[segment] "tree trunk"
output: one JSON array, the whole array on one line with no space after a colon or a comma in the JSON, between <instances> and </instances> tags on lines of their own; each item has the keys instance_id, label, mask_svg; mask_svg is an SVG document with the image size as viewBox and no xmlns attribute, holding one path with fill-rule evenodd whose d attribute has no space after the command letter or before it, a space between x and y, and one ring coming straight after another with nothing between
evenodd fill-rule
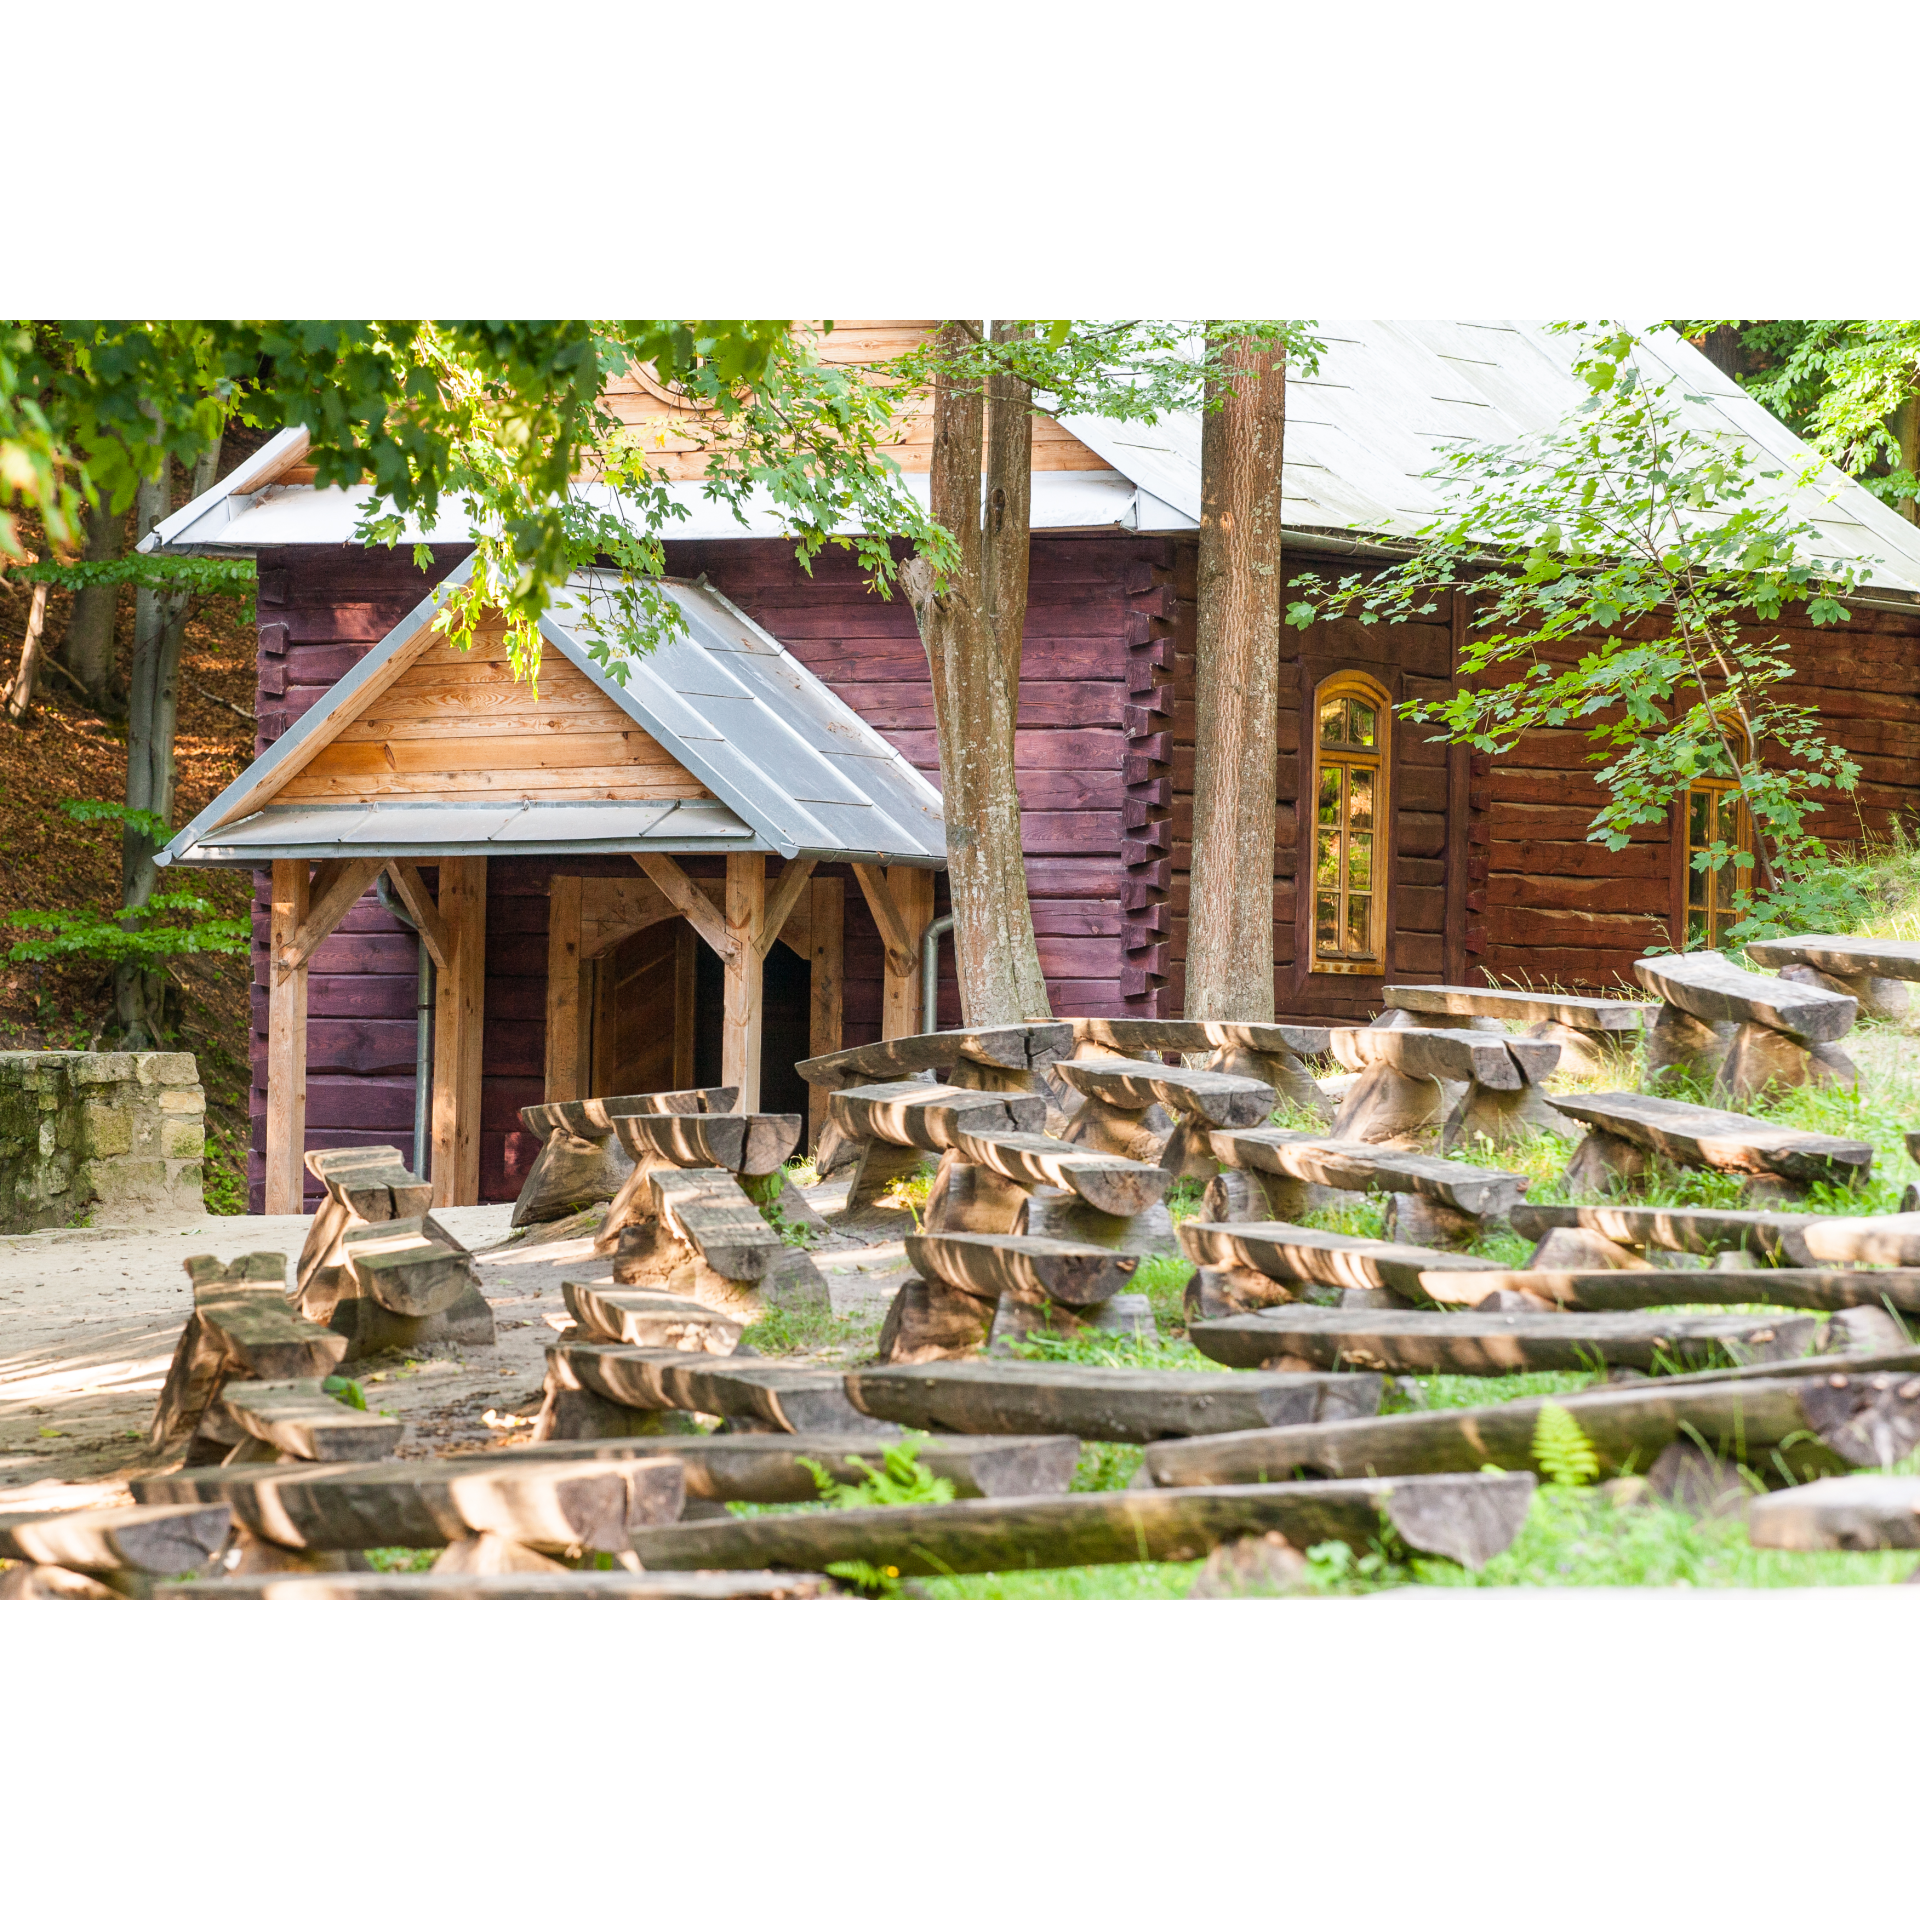
<instances>
[{"instance_id":1,"label":"tree trunk","mask_svg":"<svg viewBox=\"0 0 1920 1920\"><path fill-rule=\"evenodd\" d=\"M17 723L23 722L34 696L42 655L42 641L48 592L48 584L40 581L33 589L18 669L7 691L6 708L9 717Z\"/></svg>"},{"instance_id":2,"label":"tree trunk","mask_svg":"<svg viewBox=\"0 0 1920 1920\"><path fill-rule=\"evenodd\" d=\"M1023 383L1001 375L992 379L991 409L979 383L941 375L936 383L931 513L955 542L952 572L937 583L926 561L910 561L902 577L929 659L938 732L957 966L966 1024L993 1025L1050 1017L1051 1009L1037 951L1026 884L1014 760L1021 642L1026 605L1032 420ZM940 331L943 344L956 353L978 341L977 323L947 322ZM990 450L989 507L982 525L982 467Z\"/></svg>"},{"instance_id":3,"label":"tree trunk","mask_svg":"<svg viewBox=\"0 0 1920 1920\"><path fill-rule=\"evenodd\" d=\"M1920 472L1920 391L1909 391L1895 416L1895 436L1898 448L1898 470L1910 476ZM1910 494L1897 503L1897 510L1912 523L1920 523L1920 501Z\"/></svg>"},{"instance_id":4,"label":"tree trunk","mask_svg":"<svg viewBox=\"0 0 1920 1920\"><path fill-rule=\"evenodd\" d=\"M1275 1007L1273 890L1281 572L1281 478L1285 408L1285 353L1257 350L1242 342L1228 346L1228 364L1246 370L1203 421L1202 521L1199 546L1196 657L1197 743L1185 1012L1189 1019L1273 1020Z\"/></svg>"},{"instance_id":5,"label":"tree trunk","mask_svg":"<svg viewBox=\"0 0 1920 1920\"><path fill-rule=\"evenodd\" d=\"M109 685L113 671L115 627L121 588L114 586L84 586L75 598L59 657L94 706L105 711L111 703ZM111 513L102 505L89 512L85 560L98 563L119 559L125 530L125 515Z\"/></svg>"}]
</instances>

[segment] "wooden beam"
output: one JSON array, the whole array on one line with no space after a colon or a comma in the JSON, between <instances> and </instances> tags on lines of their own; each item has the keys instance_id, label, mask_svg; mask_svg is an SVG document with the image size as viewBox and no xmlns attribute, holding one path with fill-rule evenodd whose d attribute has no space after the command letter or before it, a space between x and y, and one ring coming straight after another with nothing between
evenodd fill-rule
<instances>
[{"instance_id":1,"label":"wooden beam","mask_svg":"<svg viewBox=\"0 0 1920 1920\"><path fill-rule=\"evenodd\" d=\"M442 860L439 865L439 904L452 943L452 965L438 974L433 1111L432 1174L435 1206L473 1205L478 1198L486 930L487 858L478 856Z\"/></svg>"},{"instance_id":2,"label":"wooden beam","mask_svg":"<svg viewBox=\"0 0 1920 1920\"><path fill-rule=\"evenodd\" d=\"M764 923L757 944L758 956L763 960L782 931L790 914L801 897L818 862L812 858L787 861L775 885L767 892Z\"/></svg>"},{"instance_id":3,"label":"wooden beam","mask_svg":"<svg viewBox=\"0 0 1920 1920\"><path fill-rule=\"evenodd\" d=\"M277 969L303 968L314 951L335 928L366 891L384 863L378 859L331 862L315 879L324 881L316 892L310 882L308 911L292 936L275 947L274 960Z\"/></svg>"},{"instance_id":4,"label":"wooden beam","mask_svg":"<svg viewBox=\"0 0 1920 1920\"><path fill-rule=\"evenodd\" d=\"M835 878L812 880L809 887L810 931L810 997L809 1052L811 1058L840 1051L843 1043L844 937L844 880ZM829 1116L830 1089L824 1086L809 1087L809 1146L817 1149Z\"/></svg>"},{"instance_id":5,"label":"wooden beam","mask_svg":"<svg viewBox=\"0 0 1920 1920\"><path fill-rule=\"evenodd\" d=\"M675 931L674 976L673 1083L675 1088L690 1088L695 1084L697 999L696 986L696 936L691 925L682 918Z\"/></svg>"},{"instance_id":6,"label":"wooden beam","mask_svg":"<svg viewBox=\"0 0 1920 1920\"><path fill-rule=\"evenodd\" d=\"M416 866L408 862L394 860L386 863L386 869L394 888L413 919L434 965L443 969L451 964L451 943L445 923Z\"/></svg>"},{"instance_id":7,"label":"wooden beam","mask_svg":"<svg viewBox=\"0 0 1920 1920\"><path fill-rule=\"evenodd\" d=\"M853 870L876 924L886 951L887 970L893 974L911 974L916 967L918 958L913 939L890 886L887 871L869 863L853 863Z\"/></svg>"},{"instance_id":8,"label":"wooden beam","mask_svg":"<svg viewBox=\"0 0 1920 1920\"><path fill-rule=\"evenodd\" d=\"M638 865L725 963L734 958L734 941L725 918L671 855L640 853L633 856ZM764 856L728 856L730 873L733 859L747 858L760 859L764 876Z\"/></svg>"},{"instance_id":9,"label":"wooden beam","mask_svg":"<svg viewBox=\"0 0 1920 1920\"><path fill-rule=\"evenodd\" d=\"M739 1111L750 1113L759 1109L763 1002L763 938L767 900L765 855L756 853L726 856L726 929L732 951L726 959L722 1033L721 1083L740 1087Z\"/></svg>"},{"instance_id":10,"label":"wooden beam","mask_svg":"<svg viewBox=\"0 0 1920 1920\"><path fill-rule=\"evenodd\" d=\"M883 980L881 1038L898 1038L918 1033L922 1028L920 943L934 916L934 873L926 868L897 867L886 871L885 886L895 905L905 931L912 964L903 971L894 966L891 953Z\"/></svg>"},{"instance_id":11,"label":"wooden beam","mask_svg":"<svg viewBox=\"0 0 1920 1920\"><path fill-rule=\"evenodd\" d=\"M581 997L582 880L576 876L558 875L550 881L544 1098L549 1102L586 1098L590 1090L581 1081Z\"/></svg>"},{"instance_id":12,"label":"wooden beam","mask_svg":"<svg viewBox=\"0 0 1920 1920\"><path fill-rule=\"evenodd\" d=\"M303 1210L308 978L304 964L282 969L273 959L292 940L308 914L309 866L305 860L277 860L272 863L268 969L269 1019L264 1212L269 1215L299 1214Z\"/></svg>"}]
</instances>

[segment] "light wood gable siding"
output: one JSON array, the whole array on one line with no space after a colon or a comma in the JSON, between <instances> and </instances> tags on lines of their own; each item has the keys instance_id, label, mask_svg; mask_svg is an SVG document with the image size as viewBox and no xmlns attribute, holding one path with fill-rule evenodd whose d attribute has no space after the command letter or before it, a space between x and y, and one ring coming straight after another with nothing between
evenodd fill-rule
<instances>
[{"instance_id":1,"label":"light wood gable siding","mask_svg":"<svg viewBox=\"0 0 1920 1920\"><path fill-rule=\"evenodd\" d=\"M673 396L654 384L626 376L611 382L604 393L610 411L637 434L667 480L697 479L704 474L708 458L699 446L700 410L676 404ZM931 321L836 320L830 333L815 333L817 356L827 365L860 367L892 359L919 346L939 323ZM1110 464L1057 422L1036 416L1033 425L1033 466L1036 471L1110 471ZM925 401L904 405L896 416L897 433L885 449L904 473L924 473L930 470L933 437L931 405Z\"/></svg>"},{"instance_id":2,"label":"light wood gable siding","mask_svg":"<svg viewBox=\"0 0 1920 1920\"><path fill-rule=\"evenodd\" d=\"M512 676L502 623L483 628L465 653L440 638L273 794L272 805L403 797L474 801L527 798L545 801L653 801L707 798L710 791L584 674L550 647L543 657L537 688Z\"/></svg>"}]
</instances>

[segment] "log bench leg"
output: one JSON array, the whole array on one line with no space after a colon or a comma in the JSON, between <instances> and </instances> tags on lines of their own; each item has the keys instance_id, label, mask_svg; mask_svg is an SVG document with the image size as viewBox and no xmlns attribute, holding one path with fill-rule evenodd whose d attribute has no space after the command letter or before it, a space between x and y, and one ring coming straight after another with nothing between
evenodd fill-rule
<instances>
[{"instance_id":1,"label":"log bench leg","mask_svg":"<svg viewBox=\"0 0 1920 1920\"><path fill-rule=\"evenodd\" d=\"M1208 1181L1222 1169L1210 1146L1211 1125L1203 1120L1183 1119L1177 1123L1161 1148L1158 1164L1176 1177Z\"/></svg>"},{"instance_id":2,"label":"log bench leg","mask_svg":"<svg viewBox=\"0 0 1920 1920\"><path fill-rule=\"evenodd\" d=\"M857 1156L844 1210L850 1215L860 1208L877 1205L894 1181L914 1177L927 1166L931 1157L918 1148L875 1139L857 1141Z\"/></svg>"},{"instance_id":3,"label":"log bench leg","mask_svg":"<svg viewBox=\"0 0 1920 1920\"><path fill-rule=\"evenodd\" d=\"M1179 1243L1169 1210L1163 1201L1135 1215L1121 1216L1104 1213L1062 1188L1038 1187L1029 1194L1025 1231L1032 1236L1061 1239L1146 1259L1179 1254Z\"/></svg>"},{"instance_id":4,"label":"log bench leg","mask_svg":"<svg viewBox=\"0 0 1920 1920\"><path fill-rule=\"evenodd\" d=\"M1750 1021L1737 1026L1714 1079L1715 1098L1744 1104L1771 1089L1810 1084L1853 1084L1857 1076L1853 1061L1841 1048L1831 1042L1808 1047L1788 1035Z\"/></svg>"},{"instance_id":5,"label":"log bench leg","mask_svg":"<svg viewBox=\"0 0 1920 1920\"><path fill-rule=\"evenodd\" d=\"M1314 1206L1326 1203L1334 1190L1269 1172L1224 1168L1210 1182L1201 1201L1201 1218L1211 1222L1257 1221L1261 1220L1298 1221Z\"/></svg>"},{"instance_id":6,"label":"log bench leg","mask_svg":"<svg viewBox=\"0 0 1920 1920\"><path fill-rule=\"evenodd\" d=\"M1023 1186L951 1149L942 1156L923 1217L923 1231L931 1233L964 1232L1019 1234L1027 1230L1028 1191Z\"/></svg>"},{"instance_id":7,"label":"log bench leg","mask_svg":"<svg viewBox=\"0 0 1920 1920\"><path fill-rule=\"evenodd\" d=\"M1548 1105L1538 1088L1530 1085L1514 1089L1493 1089L1473 1082L1448 1115L1439 1140L1443 1152L1482 1136L1497 1145L1523 1141L1539 1131L1570 1139L1577 1137L1577 1126Z\"/></svg>"},{"instance_id":8,"label":"log bench leg","mask_svg":"<svg viewBox=\"0 0 1920 1920\"><path fill-rule=\"evenodd\" d=\"M1448 1100L1446 1084L1431 1078L1413 1078L1386 1064L1378 1063L1363 1070L1347 1091L1329 1137L1369 1144L1391 1144L1414 1141L1438 1125Z\"/></svg>"},{"instance_id":9,"label":"log bench leg","mask_svg":"<svg viewBox=\"0 0 1920 1920\"><path fill-rule=\"evenodd\" d=\"M332 1331L348 1339L347 1359L352 1360L380 1352L445 1343L473 1346L493 1346L497 1337L492 1309L477 1284L469 1282L451 1305L429 1316L395 1314L367 1296L340 1299L327 1323Z\"/></svg>"},{"instance_id":10,"label":"log bench leg","mask_svg":"<svg viewBox=\"0 0 1920 1920\"><path fill-rule=\"evenodd\" d=\"M1049 1073L1034 1069L1009 1068L963 1058L955 1063L948 1073L948 1084L953 1087L1007 1094L1035 1094L1047 1102L1047 1113L1042 1129L1058 1138L1057 1129L1066 1119L1061 1085Z\"/></svg>"},{"instance_id":11,"label":"log bench leg","mask_svg":"<svg viewBox=\"0 0 1920 1920\"><path fill-rule=\"evenodd\" d=\"M1409 1193L1390 1194L1385 1207L1383 1236L1389 1240L1426 1247L1451 1248L1465 1247L1483 1231L1487 1223L1481 1218L1421 1195Z\"/></svg>"},{"instance_id":12,"label":"log bench leg","mask_svg":"<svg viewBox=\"0 0 1920 1920\"><path fill-rule=\"evenodd\" d=\"M562 1219L617 1195L632 1171L631 1160L612 1132L598 1139L574 1135L556 1127L544 1144L520 1191L510 1223L514 1227Z\"/></svg>"},{"instance_id":13,"label":"log bench leg","mask_svg":"<svg viewBox=\"0 0 1920 1920\"><path fill-rule=\"evenodd\" d=\"M892 1300L878 1340L879 1363L901 1365L966 1358L986 1344L993 1323L995 1301L970 1294L938 1281L915 1277L904 1283Z\"/></svg>"},{"instance_id":14,"label":"log bench leg","mask_svg":"<svg viewBox=\"0 0 1920 1920\"><path fill-rule=\"evenodd\" d=\"M1121 1107L1088 1096L1064 1123L1060 1136L1066 1143L1137 1160L1146 1164L1157 1164L1166 1144L1165 1136L1149 1124L1149 1117L1158 1107L1139 1109Z\"/></svg>"},{"instance_id":15,"label":"log bench leg","mask_svg":"<svg viewBox=\"0 0 1920 1920\"><path fill-rule=\"evenodd\" d=\"M1551 1042L1560 1048L1556 1071L1572 1079L1617 1079L1632 1060L1640 1038L1636 1035L1575 1028L1553 1020L1543 1020L1526 1028L1523 1037Z\"/></svg>"},{"instance_id":16,"label":"log bench leg","mask_svg":"<svg viewBox=\"0 0 1920 1920\"><path fill-rule=\"evenodd\" d=\"M1708 1023L1697 1019L1671 1004L1664 1004L1646 1031L1642 1090L1657 1097L1687 1097L1689 1086L1702 1093L1706 1090L1727 1054L1737 1022Z\"/></svg>"},{"instance_id":17,"label":"log bench leg","mask_svg":"<svg viewBox=\"0 0 1920 1920\"><path fill-rule=\"evenodd\" d=\"M1863 1013L1894 1021L1903 1020L1911 1010L1911 993L1906 983L1869 974L1843 978L1806 964L1794 964L1779 969L1779 978L1854 997Z\"/></svg>"},{"instance_id":18,"label":"log bench leg","mask_svg":"<svg viewBox=\"0 0 1920 1920\"><path fill-rule=\"evenodd\" d=\"M1186 1286L1183 1309L1188 1322L1256 1312L1265 1308L1295 1303L1303 1296L1286 1283L1249 1269L1233 1267L1199 1267Z\"/></svg>"},{"instance_id":19,"label":"log bench leg","mask_svg":"<svg viewBox=\"0 0 1920 1920\"><path fill-rule=\"evenodd\" d=\"M1278 1098L1312 1114L1321 1125L1330 1122L1334 1112L1331 1098L1321 1089L1298 1056L1288 1053L1269 1053L1234 1047L1222 1047L1204 1059L1205 1070L1261 1080L1273 1087Z\"/></svg>"},{"instance_id":20,"label":"log bench leg","mask_svg":"<svg viewBox=\"0 0 1920 1920\"><path fill-rule=\"evenodd\" d=\"M1564 1179L1565 1189L1570 1196L1605 1195L1634 1191L1647 1173L1650 1155L1641 1147L1597 1126L1590 1127L1568 1162Z\"/></svg>"},{"instance_id":21,"label":"log bench leg","mask_svg":"<svg viewBox=\"0 0 1920 1920\"><path fill-rule=\"evenodd\" d=\"M1003 1352L1034 1334L1073 1340L1094 1333L1116 1333L1142 1338L1154 1333L1151 1305L1143 1295L1120 1294L1094 1306L1070 1308L1048 1298L1005 1293L995 1302L987 1352Z\"/></svg>"}]
</instances>

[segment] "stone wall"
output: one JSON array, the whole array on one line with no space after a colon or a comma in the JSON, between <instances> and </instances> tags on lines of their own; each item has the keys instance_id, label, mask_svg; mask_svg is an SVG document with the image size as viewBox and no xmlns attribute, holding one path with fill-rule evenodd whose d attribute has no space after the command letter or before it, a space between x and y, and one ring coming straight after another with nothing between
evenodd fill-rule
<instances>
[{"instance_id":1,"label":"stone wall","mask_svg":"<svg viewBox=\"0 0 1920 1920\"><path fill-rule=\"evenodd\" d=\"M75 1224L158 1224L205 1217L202 1184L205 1102L191 1053L0 1052L0 1232L20 1233Z\"/></svg>"}]
</instances>

